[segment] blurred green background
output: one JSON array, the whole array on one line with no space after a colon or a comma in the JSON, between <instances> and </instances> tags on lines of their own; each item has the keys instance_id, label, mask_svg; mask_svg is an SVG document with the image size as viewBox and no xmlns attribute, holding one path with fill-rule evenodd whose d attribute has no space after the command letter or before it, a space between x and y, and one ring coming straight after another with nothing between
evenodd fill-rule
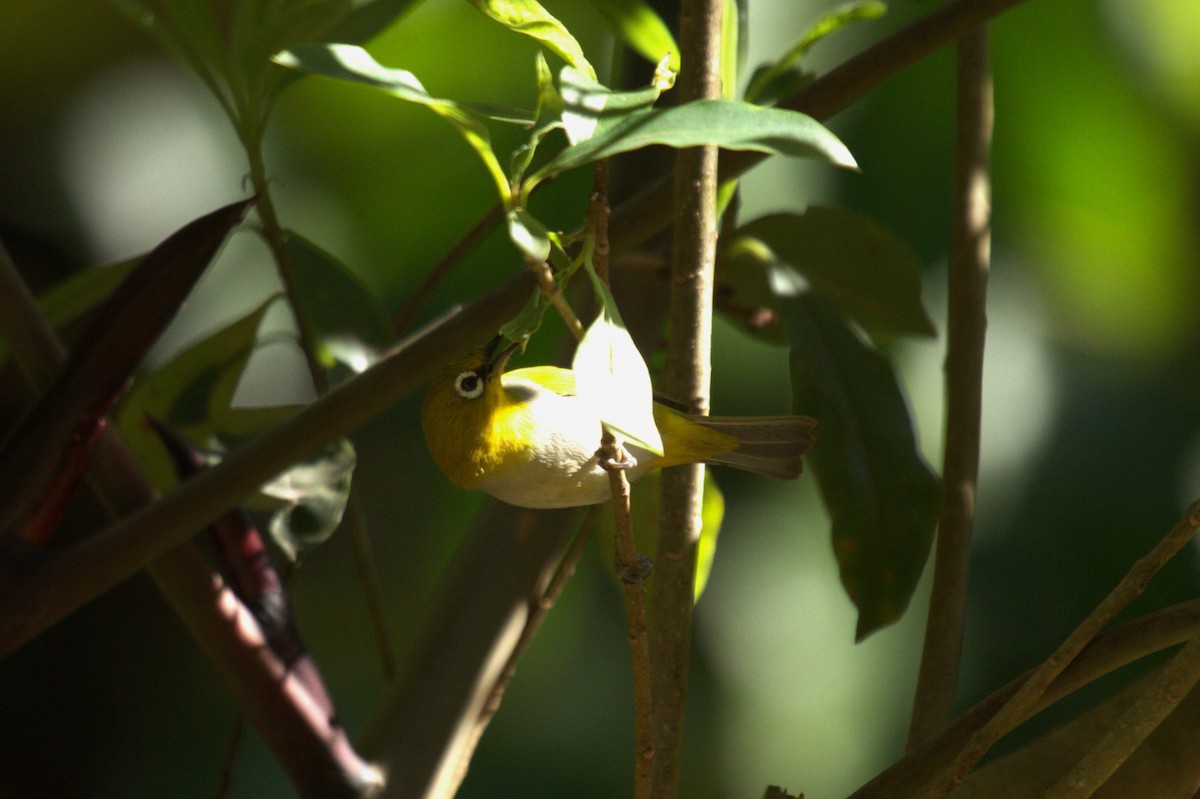
<instances>
[{"instance_id":1,"label":"blurred green background","mask_svg":"<svg viewBox=\"0 0 1200 799\"><path fill-rule=\"evenodd\" d=\"M996 97L993 269L984 417L984 454L961 702L964 706L1043 658L1200 492L1200 48L1200 5L1193 0L1029 0L992 25ZM684 795L752 798L773 782L821 799L845 795L899 755L905 731L923 625L924 587L902 621L855 646L853 607L841 589L812 480L784 485L719 472L728 508L711 582L697 610ZM0 5L0 237L39 292L80 269L135 256L188 220L244 194L245 160L227 123L201 86L100 0L5 0ZM221 683L145 578L138 576L0 663L0 797L202 797L213 795L237 711ZM402 307L427 270L491 205L487 177L466 144L433 114L366 90L308 78L286 91L270 128L268 160L284 222L344 259L392 312ZM614 797L629 793L633 705L620 594L597 553L586 560L532 648L481 744L461 797ZM926 266L926 303L935 320L943 317L952 131L953 53L947 49L892 81L830 122L863 167L860 175L775 159L746 179L741 218L821 202L865 212L914 246ZM360 431L358 471L394 634L403 654L434 583L481 498L455 491L437 474L423 449L415 397ZM455 99L532 105L534 48L457 0L427 0L369 47L382 63L412 70L434 94ZM337 537L305 560L294 584L299 622L353 734L368 716L384 685L346 538ZM262 300L276 285L255 237L242 233L233 240L157 351L158 360ZM717 325L713 410L722 413L779 413L789 406L786 354ZM892 343L930 463L940 464L942 341ZM311 389L277 308L239 399L261 404L305 397ZM750 64L777 56L833 3L750 0ZM426 320L513 272L520 263L501 234L474 253L422 310ZM886 18L841 34L817 47L811 64L824 70L935 5L897 0ZM250 733L238 758L234 797L288 796L292 791L263 745ZM1188 549L1129 611L1136 614L1195 595L1196 551ZM582 2L546 0L604 70L611 48L598 18ZM546 222L571 229L581 217L587 176L551 185L537 209ZM101 524L87 507L72 516L84 530ZM1018 733L1018 741L1053 722L1053 715Z\"/></svg>"}]
</instances>

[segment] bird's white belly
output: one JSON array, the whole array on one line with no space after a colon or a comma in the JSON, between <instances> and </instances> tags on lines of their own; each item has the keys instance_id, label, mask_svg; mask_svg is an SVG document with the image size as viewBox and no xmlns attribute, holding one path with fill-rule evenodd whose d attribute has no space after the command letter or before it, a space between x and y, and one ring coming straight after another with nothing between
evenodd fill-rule
<instances>
[{"instance_id":1,"label":"bird's white belly","mask_svg":"<svg viewBox=\"0 0 1200 799\"><path fill-rule=\"evenodd\" d=\"M590 410L579 397L565 397L543 390L536 399L539 428L531 442L527 460L495 470L480 481L479 487L501 500L516 506L541 509L583 506L604 502L612 498L608 474L600 465L597 453L601 443L602 429L598 415ZM640 462L627 473L631 481L649 469L649 453L635 452Z\"/></svg>"}]
</instances>

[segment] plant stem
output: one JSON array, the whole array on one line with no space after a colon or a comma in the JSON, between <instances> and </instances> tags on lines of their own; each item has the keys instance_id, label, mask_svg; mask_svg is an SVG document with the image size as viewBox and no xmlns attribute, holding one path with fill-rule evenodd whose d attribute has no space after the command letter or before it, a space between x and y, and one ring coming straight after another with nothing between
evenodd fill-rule
<instances>
[{"instance_id":1,"label":"plant stem","mask_svg":"<svg viewBox=\"0 0 1200 799\"><path fill-rule=\"evenodd\" d=\"M1112 728L1045 795L1046 799L1087 799L1099 789L1184 699L1200 679L1200 634L1191 638L1154 678L1152 683L1118 719Z\"/></svg>"},{"instance_id":2,"label":"plant stem","mask_svg":"<svg viewBox=\"0 0 1200 799\"><path fill-rule=\"evenodd\" d=\"M958 45L957 86L957 125L954 159L954 213L949 270L947 353L945 358L946 414L943 477L943 501L938 528L933 584L920 669L907 746L912 749L951 720L965 623L971 537L978 483L987 290L990 255L990 203L989 166L993 112L987 34L983 27L965 37Z\"/></svg>"},{"instance_id":3,"label":"plant stem","mask_svg":"<svg viewBox=\"0 0 1200 799\"><path fill-rule=\"evenodd\" d=\"M450 356L482 341L519 310L533 285L524 272L404 342L365 372L330 391L286 421L229 455L221 464L197 476L162 499L52 557L36 573L12 576L0 590L0 601L7 611L0 618L0 658L12 651L212 522L272 477L394 405L434 374Z\"/></svg>"},{"instance_id":4,"label":"plant stem","mask_svg":"<svg viewBox=\"0 0 1200 799\"><path fill-rule=\"evenodd\" d=\"M653 702L650 652L646 626L645 581L648 572L636 549L630 512L630 485L621 464L628 461L628 456L607 431L603 437L600 454L610 482L615 522L615 567L622 584L627 612L628 638L631 653L635 714L635 758L633 795L635 799L650 799L653 789L655 755Z\"/></svg>"},{"instance_id":5,"label":"plant stem","mask_svg":"<svg viewBox=\"0 0 1200 799\"><path fill-rule=\"evenodd\" d=\"M333 713L320 709L324 695L314 696L311 683L291 673L292 664L281 659L263 639L257 620L206 562L196 546L181 535L180 540L145 563L150 576L219 673L299 789L307 796L358 797L380 781L377 771L357 756ZM0 244L0 319L6 320L4 332L14 356L36 390L44 389L67 354ZM153 503L156 493L114 430L107 426L99 437L87 482L113 519L128 514ZM31 598L36 603L38 590L55 598L76 588L40 571L33 580L34 593L31 597L20 584L4 585L6 613L17 613L16 624ZM104 564L90 564L85 556L79 566L85 575ZM6 327L20 319L20 335ZM55 560L45 569L52 572Z\"/></svg>"},{"instance_id":6,"label":"plant stem","mask_svg":"<svg viewBox=\"0 0 1200 799\"><path fill-rule=\"evenodd\" d=\"M460 240L432 267L424 280L405 305L393 318L393 329L399 333L403 333L417 320L420 312L439 283L464 260L469 253L483 242L500 221L504 219L504 209L502 204L498 203L490 208Z\"/></svg>"},{"instance_id":7,"label":"plant stem","mask_svg":"<svg viewBox=\"0 0 1200 799\"><path fill-rule=\"evenodd\" d=\"M1181 643L1200 632L1200 599L1149 614L1108 631L1094 639L1048 688L1036 705L1016 722L1021 723L1074 691L1143 657ZM849 799L905 799L922 795L926 786L952 762L965 739L981 729L1033 674L1032 670L998 689L963 713L951 723L855 792Z\"/></svg>"},{"instance_id":8,"label":"plant stem","mask_svg":"<svg viewBox=\"0 0 1200 799\"><path fill-rule=\"evenodd\" d=\"M655 728L654 797L677 797L680 778L684 712L688 678L697 547L702 525L704 466L693 464L664 470L650 620ZM690 413L705 414L709 410L710 354L717 228L716 200L718 151L716 147L682 149L676 157L675 175L673 264L666 371L663 389L668 396L684 403ZM680 48L684 65L678 85L680 103L720 96L721 40L724 0L682 0L680 20Z\"/></svg>"},{"instance_id":9,"label":"plant stem","mask_svg":"<svg viewBox=\"0 0 1200 799\"><path fill-rule=\"evenodd\" d=\"M1190 506L1187 513L1155 548L1136 562L1122 580L1067 638L1051 656L1032 672L1015 693L986 724L967 741L951 766L943 773L940 783L929 795L935 799L947 797L998 739L1015 727L1038 703L1049 686L1113 617L1144 590L1150 579L1181 549L1190 541L1200 526L1200 500Z\"/></svg>"}]
</instances>

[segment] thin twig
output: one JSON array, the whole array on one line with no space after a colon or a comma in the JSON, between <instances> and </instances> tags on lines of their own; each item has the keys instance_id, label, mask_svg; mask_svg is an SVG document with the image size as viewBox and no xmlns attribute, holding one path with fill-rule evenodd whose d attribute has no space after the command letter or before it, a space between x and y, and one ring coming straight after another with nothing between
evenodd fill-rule
<instances>
[{"instance_id":1,"label":"thin twig","mask_svg":"<svg viewBox=\"0 0 1200 799\"><path fill-rule=\"evenodd\" d=\"M358 492L352 490L349 494L343 526L354 540L353 549L358 577L363 590L384 680L389 683L395 678L396 670L394 651L387 625L381 585L373 554L372 544Z\"/></svg>"},{"instance_id":2,"label":"thin twig","mask_svg":"<svg viewBox=\"0 0 1200 799\"><path fill-rule=\"evenodd\" d=\"M1141 658L1183 642L1200 632L1200 600L1194 600L1146 615L1104 633L1093 640L1047 689L1039 701L1018 723L1023 722L1071 693ZM960 715L949 725L857 790L849 799L905 799L924 795L925 787L950 764L962 746L963 741L981 729L1033 674L1031 670L1001 687Z\"/></svg>"},{"instance_id":3,"label":"thin twig","mask_svg":"<svg viewBox=\"0 0 1200 799\"><path fill-rule=\"evenodd\" d=\"M957 125L954 159L954 213L949 270L947 352L945 361L946 415L943 478L944 495L938 527L933 585L907 748L912 749L951 719L958 678L968 590L968 569L978 483L987 289L990 255L990 199L989 170L993 109L986 29L980 29L966 36L958 45L957 86Z\"/></svg>"},{"instance_id":4,"label":"thin twig","mask_svg":"<svg viewBox=\"0 0 1200 799\"><path fill-rule=\"evenodd\" d=\"M1164 666L1151 684L1104 735L1046 795L1046 799L1087 799L1099 789L1184 699L1200 679L1200 634L1190 639L1171 661Z\"/></svg>"},{"instance_id":5,"label":"thin twig","mask_svg":"<svg viewBox=\"0 0 1200 799\"><path fill-rule=\"evenodd\" d=\"M1116 614L1141 593L1152 577L1181 549L1190 541L1200 524L1200 500L1190 506L1187 513L1151 552L1137 561L1113 590L1068 637L1052 655L1037 668L997 713L977 732L971 736L930 796L939 799L950 794L995 742L1019 723L1038 703L1049 686Z\"/></svg>"},{"instance_id":6,"label":"thin twig","mask_svg":"<svg viewBox=\"0 0 1200 799\"><path fill-rule=\"evenodd\" d=\"M403 332L409 329L416 321L435 288L477 247L481 244L504 217L504 209L502 204L496 202L469 230L429 271L422 283L413 293L408 302L393 316L393 330Z\"/></svg>"},{"instance_id":7,"label":"thin twig","mask_svg":"<svg viewBox=\"0 0 1200 799\"><path fill-rule=\"evenodd\" d=\"M626 607L629 645L631 654L634 694L635 720L635 759L633 796L637 799L650 799L653 789L655 754L650 650L646 624L646 602L645 579L649 573L646 562L638 555L634 538L630 506L630 486L624 470L630 459L611 434L606 432L603 437L600 452L600 461L608 473L615 521L615 567L622 584Z\"/></svg>"},{"instance_id":8,"label":"thin twig","mask_svg":"<svg viewBox=\"0 0 1200 799\"><path fill-rule=\"evenodd\" d=\"M568 329L577 340L582 338L584 331L583 326L564 295L559 284L554 278L548 262L544 260L527 259L526 264L536 278L540 289L560 315Z\"/></svg>"}]
</instances>

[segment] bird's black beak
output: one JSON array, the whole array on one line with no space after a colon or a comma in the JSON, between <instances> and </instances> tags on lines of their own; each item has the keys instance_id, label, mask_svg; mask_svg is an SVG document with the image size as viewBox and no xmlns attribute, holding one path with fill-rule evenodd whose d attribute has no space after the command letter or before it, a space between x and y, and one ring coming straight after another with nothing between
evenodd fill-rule
<instances>
[{"instance_id":1,"label":"bird's black beak","mask_svg":"<svg viewBox=\"0 0 1200 799\"><path fill-rule=\"evenodd\" d=\"M493 338L485 348L485 363L488 375L492 376L501 373L509 359L522 343L518 341L510 341L501 334Z\"/></svg>"}]
</instances>

